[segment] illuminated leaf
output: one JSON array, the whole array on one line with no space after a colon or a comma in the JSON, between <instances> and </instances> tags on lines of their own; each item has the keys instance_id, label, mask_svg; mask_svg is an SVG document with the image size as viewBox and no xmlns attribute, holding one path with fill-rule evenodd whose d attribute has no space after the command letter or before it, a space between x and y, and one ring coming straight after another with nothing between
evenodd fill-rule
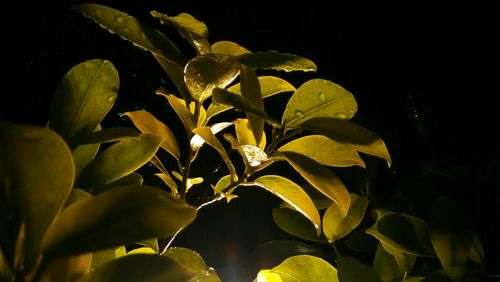
<instances>
[{"instance_id":1,"label":"illuminated leaf","mask_svg":"<svg viewBox=\"0 0 500 282\"><path fill-rule=\"evenodd\" d=\"M97 251L92 253L92 267L91 265L92 270L94 270L100 266L106 263L115 259L126 255L126 249L123 245L118 247L113 248Z\"/></svg>"},{"instance_id":2,"label":"illuminated leaf","mask_svg":"<svg viewBox=\"0 0 500 282\"><path fill-rule=\"evenodd\" d=\"M288 233L300 238L311 241L321 243L328 244L327 239L322 235L318 237L317 231L311 221L306 218L299 212L294 209L286 208L275 208L272 213L273 219L279 228Z\"/></svg>"},{"instance_id":3,"label":"illuminated leaf","mask_svg":"<svg viewBox=\"0 0 500 282\"><path fill-rule=\"evenodd\" d=\"M260 111L265 112L263 99L261 93L259 81L254 71L244 66L241 66L240 82L241 88L242 96L247 103L252 107ZM248 120L249 125L252 131L257 144L260 143L264 130L264 120L250 113L246 113Z\"/></svg>"},{"instance_id":4,"label":"illuminated leaf","mask_svg":"<svg viewBox=\"0 0 500 282\"><path fill-rule=\"evenodd\" d=\"M266 139L265 132L262 132L262 136L261 141L257 143L253 133L251 130L249 122L247 119L236 119L234 122L236 135L239 143L245 145L251 145L256 146L263 150L265 149L266 141Z\"/></svg>"},{"instance_id":5,"label":"illuminated leaf","mask_svg":"<svg viewBox=\"0 0 500 282\"><path fill-rule=\"evenodd\" d=\"M168 257L172 259L180 265L197 274L197 281L206 282L212 282L221 281L219 277L213 268L207 266L205 262L201 256L197 253L189 249L180 247L174 247L168 249L163 255Z\"/></svg>"},{"instance_id":6,"label":"illuminated leaf","mask_svg":"<svg viewBox=\"0 0 500 282\"><path fill-rule=\"evenodd\" d=\"M210 128L208 127L200 127L193 130L193 133L198 134L205 142L216 150L221 157L225 163L229 170L230 174L233 178L235 181L237 178L237 176L235 168L230 159L226 151L223 146L217 138L212 132Z\"/></svg>"},{"instance_id":7,"label":"illuminated leaf","mask_svg":"<svg viewBox=\"0 0 500 282\"><path fill-rule=\"evenodd\" d=\"M337 271L334 267L324 260L320 258L308 255L297 255L287 259L277 266L268 270L260 270L256 280L258 282L268 282L281 281L285 282L306 281L329 282L338 282ZM276 275L282 280L276 280L275 275Z\"/></svg>"},{"instance_id":8,"label":"illuminated leaf","mask_svg":"<svg viewBox=\"0 0 500 282\"><path fill-rule=\"evenodd\" d=\"M396 261L394 257L390 254L379 244L376 251L373 263L373 268L376 274L378 274L379 278L384 281L390 281L399 280L403 277L404 273L400 268Z\"/></svg>"},{"instance_id":9,"label":"illuminated leaf","mask_svg":"<svg viewBox=\"0 0 500 282\"><path fill-rule=\"evenodd\" d=\"M76 178L77 180L82 170L94 159L98 152L100 148L100 144L98 142L97 144L81 145L77 146L76 148L72 150L72 154L75 166L75 170Z\"/></svg>"},{"instance_id":10,"label":"illuminated leaf","mask_svg":"<svg viewBox=\"0 0 500 282\"><path fill-rule=\"evenodd\" d=\"M330 81L321 79L312 79L301 85L289 100L282 116L282 124L289 130L300 127L306 121L318 117L330 117L340 119L351 119L357 111L357 104L352 94L340 86Z\"/></svg>"},{"instance_id":11,"label":"illuminated leaf","mask_svg":"<svg viewBox=\"0 0 500 282\"><path fill-rule=\"evenodd\" d=\"M60 256L77 254L105 249L156 237L164 238L172 235L192 222L196 216L196 209L183 201L173 197L163 190L151 186L133 187L129 186L115 189L99 194L92 198L80 201L70 206L61 213L47 231L44 238L42 246L44 253L54 256Z\"/></svg>"},{"instance_id":12,"label":"illuminated leaf","mask_svg":"<svg viewBox=\"0 0 500 282\"><path fill-rule=\"evenodd\" d=\"M173 179L172 178L170 174L166 169L159 158L156 155L152 157L150 161L161 173L156 173L155 175L161 179L171 190L172 195L177 196L178 196L178 189L177 185Z\"/></svg>"},{"instance_id":13,"label":"illuminated leaf","mask_svg":"<svg viewBox=\"0 0 500 282\"><path fill-rule=\"evenodd\" d=\"M411 272L412 269L416 261L416 256L413 254L404 253L388 244L381 242L380 244L384 250L388 253L393 256L399 268L404 272Z\"/></svg>"},{"instance_id":14,"label":"illuminated leaf","mask_svg":"<svg viewBox=\"0 0 500 282\"><path fill-rule=\"evenodd\" d=\"M142 240L136 243L138 244L147 247L151 249L156 253L159 253L159 249L158 240L157 238L152 238L148 239Z\"/></svg>"},{"instance_id":15,"label":"illuminated leaf","mask_svg":"<svg viewBox=\"0 0 500 282\"><path fill-rule=\"evenodd\" d=\"M180 94L185 101L191 101L192 99L191 95L184 81L184 65L180 65L167 59L161 55L153 54L153 56L159 64L175 85Z\"/></svg>"},{"instance_id":16,"label":"illuminated leaf","mask_svg":"<svg viewBox=\"0 0 500 282\"><path fill-rule=\"evenodd\" d=\"M335 203L331 204L324 214L322 224L323 222L323 232L329 241L333 242L346 236L360 224L366 212L368 204L368 198L354 194L350 194L351 199L351 203L345 217L343 217L339 206Z\"/></svg>"},{"instance_id":17,"label":"illuminated leaf","mask_svg":"<svg viewBox=\"0 0 500 282\"><path fill-rule=\"evenodd\" d=\"M228 41L219 41L212 44L212 53L231 55L235 56L250 53L250 51L245 48L234 42Z\"/></svg>"},{"instance_id":18,"label":"illuminated leaf","mask_svg":"<svg viewBox=\"0 0 500 282\"><path fill-rule=\"evenodd\" d=\"M199 149L205 142L201 136L196 134L191 138L190 143L190 145L193 151L195 151ZM228 127L234 124L230 122L220 122L222 123L218 123L211 125L210 130L214 135Z\"/></svg>"},{"instance_id":19,"label":"illuminated leaf","mask_svg":"<svg viewBox=\"0 0 500 282\"><path fill-rule=\"evenodd\" d=\"M190 132L196 127L196 121L194 116L186 106L185 101L171 94L167 94L162 91L163 90L157 90L156 94L164 96L177 114L185 129Z\"/></svg>"},{"instance_id":20,"label":"illuminated leaf","mask_svg":"<svg viewBox=\"0 0 500 282\"><path fill-rule=\"evenodd\" d=\"M212 96L212 90L217 87L224 88L232 82L240 73L240 65L232 56L220 54L206 54L197 56L190 60L186 66L184 72L186 85L194 100L201 102Z\"/></svg>"},{"instance_id":21,"label":"illuminated leaf","mask_svg":"<svg viewBox=\"0 0 500 282\"><path fill-rule=\"evenodd\" d=\"M365 164L355 149L349 146L346 146L322 135L310 135L295 139L280 147L278 151L282 152L286 151L290 151L302 154L324 165L336 167L347 167L356 165L365 168Z\"/></svg>"},{"instance_id":22,"label":"illuminated leaf","mask_svg":"<svg viewBox=\"0 0 500 282\"><path fill-rule=\"evenodd\" d=\"M280 70L288 72L295 71L302 71L306 72L311 71L316 71L317 69L315 63L308 59L292 54L285 53L281 53L274 51L269 51L265 52L257 52L239 55L239 61L246 66L255 68L266 69Z\"/></svg>"},{"instance_id":23,"label":"illuminated leaf","mask_svg":"<svg viewBox=\"0 0 500 282\"><path fill-rule=\"evenodd\" d=\"M184 267L178 264L173 260L167 257L149 254L137 254L133 255L128 255L109 262L96 269L92 272L80 279L78 282L100 282L104 281L111 282L133 281L138 282L169 282L190 281L197 275Z\"/></svg>"},{"instance_id":24,"label":"illuminated leaf","mask_svg":"<svg viewBox=\"0 0 500 282\"><path fill-rule=\"evenodd\" d=\"M373 271L372 268L360 262L353 258L345 256L343 256L336 259L337 264L338 276L338 280L341 282L351 282L355 281L372 282L379 282L380 280Z\"/></svg>"},{"instance_id":25,"label":"illuminated leaf","mask_svg":"<svg viewBox=\"0 0 500 282\"><path fill-rule=\"evenodd\" d=\"M149 247L141 247L132 250L128 252L127 253L126 255L145 254L157 254L157 252L151 248Z\"/></svg>"},{"instance_id":26,"label":"illuminated leaf","mask_svg":"<svg viewBox=\"0 0 500 282\"><path fill-rule=\"evenodd\" d=\"M154 156L163 140L160 136L144 134L138 139L129 139L121 141L111 146L97 156L93 161L89 163L81 173L76 186L83 188L91 188L103 185L109 183L133 172L149 161Z\"/></svg>"},{"instance_id":27,"label":"illuminated leaf","mask_svg":"<svg viewBox=\"0 0 500 282\"><path fill-rule=\"evenodd\" d=\"M58 85L52 101L49 124L49 126L57 132L70 144L74 146L80 137L92 133L113 106L118 94L119 84L118 72L109 61L96 59L84 62L72 68L62 79Z\"/></svg>"},{"instance_id":28,"label":"illuminated leaf","mask_svg":"<svg viewBox=\"0 0 500 282\"><path fill-rule=\"evenodd\" d=\"M265 120L268 120L274 123L276 123L275 121L268 117L266 113L252 106L245 101L242 96L230 92L224 89L218 88L213 89L213 98L212 102L216 104L223 104L228 105L235 108L235 109L249 113L259 117Z\"/></svg>"},{"instance_id":29,"label":"illuminated leaf","mask_svg":"<svg viewBox=\"0 0 500 282\"><path fill-rule=\"evenodd\" d=\"M186 183L186 192L188 192L191 187L195 185L203 183L204 179L201 177L197 177L193 178L187 178ZM176 171L172 171L172 173L176 179L177 178L180 182L181 181L183 180L183 176Z\"/></svg>"},{"instance_id":30,"label":"illuminated leaf","mask_svg":"<svg viewBox=\"0 0 500 282\"><path fill-rule=\"evenodd\" d=\"M140 133L134 129L130 128L120 127L113 127L115 128L110 128L93 132L82 137L77 141L78 145L84 144L88 144L105 143L114 142L132 138L136 139L140 138Z\"/></svg>"},{"instance_id":31,"label":"illuminated leaf","mask_svg":"<svg viewBox=\"0 0 500 282\"><path fill-rule=\"evenodd\" d=\"M271 76L260 76L258 78L260 86L262 98L266 98L277 94L289 92L293 92L296 90L295 87L285 80L277 77ZM223 104L215 104L211 103L207 110L207 118L209 119L216 115L232 108L231 106ZM229 87L227 90L232 93L236 94L241 95L241 86L239 83Z\"/></svg>"},{"instance_id":32,"label":"illuminated leaf","mask_svg":"<svg viewBox=\"0 0 500 282\"><path fill-rule=\"evenodd\" d=\"M90 189L89 192L93 195L94 195L119 187L128 186L132 186L132 185L137 187L142 186L142 185L144 181L141 175L137 173L131 173L129 174L102 186L98 186Z\"/></svg>"},{"instance_id":33,"label":"illuminated leaf","mask_svg":"<svg viewBox=\"0 0 500 282\"><path fill-rule=\"evenodd\" d=\"M309 130L315 133L324 135L329 138L345 145L349 146L358 151L366 154L381 158L386 160L389 167L392 163L391 158L384 142L377 134L367 129L348 121L334 118L329 118L319 117L306 121L301 127L304 129Z\"/></svg>"},{"instance_id":34,"label":"illuminated leaf","mask_svg":"<svg viewBox=\"0 0 500 282\"><path fill-rule=\"evenodd\" d=\"M0 119L0 204L2 216L0 220L0 228L2 235L0 239L0 248L8 261L13 262L14 249L18 245L19 259L24 262L24 270L29 273L39 260L41 240L45 232L53 220L62 208L71 191L75 175L75 168L70 150L65 141L56 133L50 129L42 127L15 124ZM24 233L22 238L16 244L16 234Z\"/></svg>"},{"instance_id":35,"label":"illuminated leaf","mask_svg":"<svg viewBox=\"0 0 500 282\"><path fill-rule=\"evenodd\" d=\"M154 17L159 19L162 24L166 24L171 26L175 28L188 42L197 52L199 54L204 54L210 52L210 45L207 40L208 34L208 30L205 24L195 18L191 15L186 13L182 13L176 16L172 17L165 14L160 13L156 11L152 11L151 14Z\"/></svg>"},{"instance_id":36,"label":"illuminated leaf","mask_svg":"<svg viewBox=\"0 0 500 282\"><path fill-rule=\"evenodd\" d=\"M321 231L321 222L319 214L311 199L303 189L289 179L276 175L265 175L256 179L253 183L267 190L277 196L290 205L313 223L319 237Z\"/></svg>"},{"instance_id":37,"label":"illuminated leaf","mask_svg":"<svg viewBox=\"0 0 500 282\"><path fill-rule=\"evenodd\" d=\"M305 178L313 187L326 196L331 199L339 206L342 216L345 217L349 208L351 200L348 192L346 188L339 178L331 171L314 160L306 156L293 152L282 152L281 154L291 166Z\"/></svg>"},{"instance_id":38,"label":"illuminated leaf","mask_svg":"<svg viewBox=\"0 0 500 282\"><path fill-rule=\"evenodd\" d=\"M157 119L150 113L146 111L136 111L132 112L127 112L122 115L129 117L134 124L142 133L148 134L152 134L163 137L163 142L161 143L161 147L177 159L181 158L180 157L180 153L176 138L172 131L163 123Z\"/></svg>"}]
</instances>

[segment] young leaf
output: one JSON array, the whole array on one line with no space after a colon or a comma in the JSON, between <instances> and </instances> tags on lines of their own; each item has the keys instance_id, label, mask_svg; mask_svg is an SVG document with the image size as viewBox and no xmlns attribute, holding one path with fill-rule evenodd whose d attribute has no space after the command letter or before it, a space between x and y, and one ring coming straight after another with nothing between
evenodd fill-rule
<instances>
[{"instance_id":1,"label":"young leaf","mask_svg":"<svg viewBox=\"0 0 500 282\"><path fill-rule=\"evenodd\" d=\"M344 185L336 175L328 169L309 157L293 152L282 152L281 154L289 164L307 180L314 188L332 200L339 206L342 216L342 217L346 217L351 201L349 193Z\"/></svg>"},{"instance_id":2,"label":"young leaf","mask_svg":"<svg viewBox=\"0 0 500 282\"><path fill-rule=\"evenodd\" d=\"M176 16L172 17L165 14L160 13L156 11L151 11L152 16L159 19L162 24L166 24L171 26L175 28L188 42L197 52L197 54L205 54L210 52L210 45L207 39L208 37L208 30L205 24L195 18L191 15L186 13L182 13Z\"/></svg>"},{"instance_id":3,"label":"young leaf","mask_svg":"<svg viewBox=\"0 0 500 282\"><path fill-rule=\"evenodd\" d=\"M235 130L238 142L243 145L249 145L256 146L263 150L265 149L266 141L266 139L265 132L262 132L262 136L261 141L257 143L253 133L250 128L249 120L245 119L237 119L233 122L235 126Z\"/></svg>"},{"instance_id":4,"label":"young leaf","mask_svg":"<svg viewBox=\"0 0 500 282\"><path fill-rule=\"evenodd\" d=\"M311 221L304 217L302 214L291 207L292 208L283 207L278 208L274 208L272 212L272 216L274 221L279 228L288 233L297 237L307 240L319 243L328 244L328 240L322 235L318 236L317 231Z\"/></svg>"},{"instance_id":5,"label":"young leaf","mask_svg":"<svg viewBox=\"0 0 500 282\"><path fill-rule=\"evenodd\" d=\"M261 93L259 81L254 71L244 66L241 66L240 80L242 96L247 103L252 107L260 111L265 112L263 99ZM246 113L250 127L252 131L257 144L260 143L264 130L264 120L250 113Z\"/></svg>"},{"instance_id":6,"label":"young leaf","mask_svg":"<svg viewBox=\"0 0 500 282\"><path fill-rule=\"evenodd\" d=\"M202 257L197 253L189 249L180 247L174 247L170 248L162 255L170 258L180 265L197 274L198 281L209 282L214 282L221 281L219 277L213 268L208 267Z\"/></svg>"},{"instance_id":7,"label":"young leaf","mask_svg":"<svg viewBox=\"0 0 500 282\"><path fill-rule=\"evenodd\" d=\"M282 152L289 151L299 153L308 157L324 165L336 167L345 167L357 165L364 168L366 167L364 162L359 155L353 148L334 141L331 139L322 135L310 135L295 139L280 147L278 151Z\"/></svg>"},{"instance_id":8,"label":"young leaf","mask_svg":"<svg viewBox=\"0 0 500 282\"><path fill-rule=\"evenodd\" d=\"M43 250L45 254L57 257L100 250L155 237L169 237L192 222L196 216L196 209L183 201L175 198L163 190L154 187L146 186L138 187L128 186L115 189L99 194L92 198L80 201L70 206L61 213L47 231L43 240Z\"/></svg>"},{"instance_id":9,"label":"young leaf","mask_svg":"<svg viewBox=\"0 0 500 282\"><path fill-rule=\"evenodd\" d=\"M290 205L314 224L318 237L321 232L321 222L319 214L311 199L303 189L289 179L276 175L266 175L258 178L254 181L254 184L267 190L277 196Z\"/></svg>"},{"instance_id":10,"label":"young leaf","mask_svg":"<svg viewBox=\"0 0 500 282\"><path fill-rule=\"evenodd\" d=\"M348 121L334 118L322 117L318 117L309 120L302 124L301 128L311 131L315 133L324 135L331 139L343 144L349 146L358 151L366 154L381 158L386 160L389 167L392 163L391 158L384 142L377 134L367 129Z\"/></svg>"},{"instance_id":11,"label":"young leaf","mask_svg":"<svg viewBox=\"0 0 500 282\"><path fill-rule=\"evenodd\" d=\"M376 274L378 274L379 278L384 281L390 281L399 280L403 277L404 273L400 268L395 259L395 258L384 249L381 244L379 244L376 251L373 263L373 268Z\"/></svg>"},{"instance_id":12,"label":"young leaf","mask_svg":"<svg viewBox=\"0 0 500 282\"><path fill-rule=\"evenodd\" d=\"M171 259L167 257L149 254L136 254L134 255L128 255L109 262L103 265L80 279L78 282L100 282L104 281L111 282L133 281L138 282L167 282L190 281L196 281L190 279L196 279L196 274L181 266Z\"/></svg>"},{"instance_id":13,"label":"young leaf","mask_svg":"<svg viewBox=\"0 0 500 282\"><path fill-rule=\"evenodd\" d=\"M282 117L282 124L289 130L299 128L301 124L310 119L317 117L330 117L340 119L349 119L353 117L357 110L357 104L352 94L337 84L327 80L319 79L312 79L301 85L288 101Z\"/></svg>"},{"instance_id":14,"label":"young leaf","mask_svg":"<svg viewBox=\"0 0 500 282\"><path fill-rule=\"evenodd\" d=\"M190 60L187 64L184 71L185 81L188 89L193 99L199 102L203 102L212 95L212 90L217 87L224 88L232 82L240 73L240 65L232 56L220 54L206 54L197 56Z\"/></svg>"},{"instance_id":15,"label":"young leaf","mask_svg":"<svg viewBox=\"0 0 500 282\"><path fill-rule=\"evenodd\" d=\"M90 3L85 3L74 7L74 9L81 13L87 18L91 19L110 32L118 35L122 38L131 42L135 45L152 53L161 56L170 61L182 66L185 64L185 60L181 53L171 40L162 33L152 28L134 17L115 9L98 4Z\"/></svg>"},{"instance_id":16,"label":"young leaf","mask_svg":"<svg viewBox=\"0 0 500 282\"><path fill-rule=\"evenodd\" d=\"M75 175L75 168L70 150L63 139L51 129L41 127L15 124L0 119L0 207L2 207L2 216L0 220L0 228L2 235L0 239L0 246L7 260L12 262L15 243L15 238L9 238L8 234L19 234L19 224L24 226L24 240L17 243L22 245L19 259L23 261L24 269L28 274L39 260L41 239L54 218L62 208L71 191Z\"/></svg>"},{"instance_id":17,"label":"young leaf","mask_svg":"<svg viewBox=\"0 0 500 282\"><path fill-rule=\"evenodd\" d=\"M148 134L152 134L163 137L163 141L161 144L161 148L162 148L169 153L178 160L180 157L180 153L176 138L172 131L163 123L157 119L150 113L146 111L136 111L132 112L127 112L122 115L129 117L134 124L142 133Z\"/></svg>"},{"instance_id":18,"label":"young leaf","mask_svg":"<svg viewBox=\"0 0 500 282\"><path fill-rule=\"evenodd\" d=\"M260 270L256 279L257 282L268 282L281 281L285 282L302 281L333 282L338 282L337 270L334 267L324 260L320 258L308 255L299 255L288 258L276 267L268 270ZM276 280L276 276L281 280Z\"/></svg>"},{"instance_id":19,"label":"young leaf","mask_svg":"<svg viewBox=\"0 0 500 282\"><path fill-rule=\"evenodd\" d=\"M121 141L111 146L97 156L93 161L89 163L81 173L77 183L77 187L90 188L95 187L109 183L134 171L149 161L154 155L163 141L161 137L154 135L144 134L138 139L129 139Z\"/></svg>"},{"instance_id":20,"label":"young leaf","mask_svg":"<svg viewBox=\"0 0 500 282\"><path fill-rule=\"evenodd\" d=\"M313 71L317 71L317 68L314 62L308 59L292 54L284 53L280 53L276 51L269 51L265 52L259 52L243 54L238 57L240 62L246 66L254 68L267 69L280 70L288 72L295 71L302 71L306 72Z\"/></svg>"},{"instance_id":21,"label":"young leaf","mask_svg":"<svg viewBox=\"0 0 500 282\"><path fill-rule=\"evenodd\" d=\"M331 204L324 214L322 224L323 222L323 232L328 240L332 242L342 238L350 233L355 228L359 225L365 215L368 204L369 203L368 198L354 194L350 194L351 199L351 203L345 217L343 217L339 206L335 203Z\"/></svg>"},{"instance_id":22,"label":"young leaf","mask_svg":"<svg viewBox=\"0 0 500 282\"><path fill-rule=\"evenodd\" d=\"M236 170L223 146L217 138L212 132L210 128L208 127L200 127L193 130L193 133L198 134L205 142L216 150L219 154L225 163L229 170L230 174L235 181L237 178Z\"/></svg>"},{"instance_id":23,"label":"young leaf","mask_svg":"<svg viewBox=\"0 0 500 282\"><path fill-rule=\"evenodd\" d=\"M375 274L371 268L353 258L345 256L343 256L336 259L338 272L338 277L340 282L350 282L354 281L373 282L380 282L380 279Z\"/></svg>"},{"instance_id":24,"label":"young leaf","mask_svg":"<svg viewBox=\"0 0 500 282\"><path fill-rule=\"evenodd\" d=\"M194 116L186 106L185 100L179 98L174 95L170 94L166 94L164 90L161 87L156 93L157 95L161 95L165 97L174 110L187 131L190 133L196 126L197 123Z\"/></svg>"},{"instance_id":25,"label":"young leaf","mask_svg":"<svg viewBox=\"0 0 500 282\"><path fill-rule=\"evenodd\" d=\"M231 55L236 56L244 54L251 53L248 49L245 48L234 42L228 41L219 41L212 44L212 53Z\"/></svg>"},{"instance_id":26,"label":"young leaf","mask_svg":"<svg viewBox=\"0 0 500 282\"><path fill-rule=\"evenodd\" d=\"M190 143L190 145L193 151L198 150L205 142L201 136L196 134L191 138ZM228 127L234 124L230 122L220 122L222 123L218 123L211 125L210 130L214 135Z\"/></svg>"},{"instance_id":27,"label":"young leaf","mask_svg":"<svg viewBox=\"0 0 500 282\"><path fill-rule=\"evenodd\" d=\"M96 59L84 62L72 68L63 78L58 85L52 101L49 123L49 126L57 132L70 144L74 146L80 137L92 133L112 107L118 94L119 84L118 72L109 61Z\"/></svg>"},{"instance_id":28,"label":"young leaf","mask_svg":"<svg viewBox=\"0 0 500 282\"><path fill-rule=\"evenodd\" d=\"M277 77L271 76L262 76L258 78L260 86L262 98L266 98L272 96L282 93L290 92L294 92L296 90L295 87L285 80ZM232 108L231 106L223 104L215 104L211 103L207 110L207 119ZM235 94L241 95L241 86L239 83L229 87L227 90Z\"/></svg>"},{"instance_id":29,"label":"young leaf","mask_svg":"<svg viewBox=\"0 0 500 282\"><path fill-rule=\"evenodd\" d=\"M107 143L112 142L121 141L121 140L134 138L137 139L140 137L140 133L134 129L130 128L122 127L112 127L114 128L109 128L102 130L96 131L87 135L81 137L77 142L78 145L85 144Z\"/></svg>"}]
</instances>

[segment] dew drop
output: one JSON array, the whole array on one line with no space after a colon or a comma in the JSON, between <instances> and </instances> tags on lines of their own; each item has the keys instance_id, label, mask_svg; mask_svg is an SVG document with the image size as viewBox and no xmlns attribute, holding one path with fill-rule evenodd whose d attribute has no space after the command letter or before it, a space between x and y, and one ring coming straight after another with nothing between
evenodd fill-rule
<instances>
[{"instance_id":1,"label":"dew drop","mask_svg":"<svg viewBox=\"0 0 500 282\"><path fill-rule=\"evenodd\" d=\"M344 113L338 112L340 113L335 113L334 116L335 118L342 119L346 119L347 117L348 116Z\"/></svg>"},{"instance_id":2,"label":"dew drop","mask_svg":"<svg viewBox=\"0 0 500 282\"><path fill-rule=\"evenodd\" d=\"M304 115L304 113L300 111L295 111L295 116L300 118L301 117L305 116Z\"/></svg>"},{"instance_id":3,"label":"dew drop","mask_svg":"<svg viewBox=\"0 0 500 282\"><path fill-rule=\"evenodd\" d=\"M323 92L319 92L318 94L318 98L321 102L325 102L326 100L326 96Z\"/></svg>"},{"instance_id":4,"label":"dew drop","mask_svg":"<svg viewBox=\"0 0 500 282\"><path fill-rule=\"evenodd\" d=\"M116 96L112 95L111 95L107 97L106 100L108 103L114 103L114 102L116 98Z\"/></svg>"}]
</instances>

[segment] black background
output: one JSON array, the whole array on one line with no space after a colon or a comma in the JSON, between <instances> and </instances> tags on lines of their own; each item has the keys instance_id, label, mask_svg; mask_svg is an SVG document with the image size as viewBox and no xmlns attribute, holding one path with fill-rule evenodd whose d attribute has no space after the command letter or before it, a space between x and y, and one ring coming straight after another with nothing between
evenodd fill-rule
<instances>
[{"instance_id":1,"label":"black background","mask_svg":"<svg viewBox=\"0 0 500 282\"><path fill-rule=\"evenodd\" d=\"M228 40L235 41L253 51L275 50L297 54L312 59L319 66L316 74L291 73L272 73L288 79L296 86L311 78L320 77L334 81L353 93L360 106L355 121L379 133L385 141L394 160L393 168L382 172L378 184L383 187L400 183L400 176L411 172L423 162L447 160L468 171L459 182L442 181L442 190L465 201L472 211L477 231L485 246L488 267L498 270L500 245L498 241L500 221L498 167L499 147L498 136L498 95L500 24L492 4L488 5L479 2L438 6L417 1L311 1L295 3L260 1L231 4L188 1L104 1L100 2L129 13L164 31L189 54L189 49L175 33L152 20L147 12L154 9L172 16L185 11L205 22L210 30L210 41ZM121 112L145 108L161 116L166 107L153 93L161 83L173 89L151 56L103 30L92 22L69 10L74 1L36 1L17 3L2 4L2 73L0 115L12 121L42 125L47 122L51 96L59 80L73 66L88 59L101 58L111 60L120 73L121 87L117 104L105 121L109 125L131 125L117 116ZM175 244L195 249L228 280L234 275L255 275L252 252L258 244L275 239L289 238L274 227L270 210L280 202L263 191L241 191L241 198L228 205L221 203L202 211L195 224L179 237ZM276 113L286 97L268 101L266 107ZM208 162L205 168L214 168Z\"/></svg>"}]
</instances>

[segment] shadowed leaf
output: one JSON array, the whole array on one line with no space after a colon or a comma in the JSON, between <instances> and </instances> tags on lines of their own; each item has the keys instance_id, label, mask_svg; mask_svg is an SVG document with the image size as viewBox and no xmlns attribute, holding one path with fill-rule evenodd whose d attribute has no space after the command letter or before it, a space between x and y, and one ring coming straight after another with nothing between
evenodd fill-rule
<instances>
[{"instance_id":1,"label":"shadowed leaf","mask_svg":"<svg viewBox=\"0 0 500 282\"><path fill-rule=\"evenodd\" d=\"M276 51L268 51L266 52L257 52L253 53L243 54L239 56L239 61L246 66L254 68L267 69L280 70L288 72L295 71L302 71L306 72L313 71L315 72L317 69L315 63L308 59L292 54L284 53L280 53Z\"/></svg>"}]
</instances>

